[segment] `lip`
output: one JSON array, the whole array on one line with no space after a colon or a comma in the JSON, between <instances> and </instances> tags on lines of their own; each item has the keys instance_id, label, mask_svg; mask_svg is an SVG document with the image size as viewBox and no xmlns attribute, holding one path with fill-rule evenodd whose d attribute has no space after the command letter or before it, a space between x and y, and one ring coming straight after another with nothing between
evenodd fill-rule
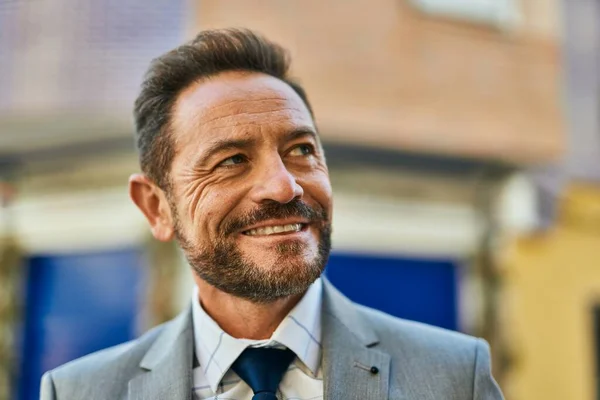
<instances>
[{"instance_id":1,"label":"lip","mask_svg":"<svg viewBox=\"0 0 600 400\"><path fill-rule=\"evenodd\" d=\"M281 225L298 224L303 224L302 229L303 231L310 222L304 219L280 219L276 220L272 220L262 221L261 223L249 226L240 231L240 233L243 233L253 229L264 228L264 227Z\"/></svg>"},{"instance_id":2,"label":"lip","mask_svg":"<svg viewBox=\"0 0 600 400\"><path fill-rule=\"evenodd\" d=\"M240 240L248 240L255 244L253 245L264 244L270 244L284 242L295 241L299 240L304 241L308 240L310 233L306 224L300 231L287 232L283 233L276 233L269 235L264 235L252 236L241 234Z\"/></svg>"}]
</instances>

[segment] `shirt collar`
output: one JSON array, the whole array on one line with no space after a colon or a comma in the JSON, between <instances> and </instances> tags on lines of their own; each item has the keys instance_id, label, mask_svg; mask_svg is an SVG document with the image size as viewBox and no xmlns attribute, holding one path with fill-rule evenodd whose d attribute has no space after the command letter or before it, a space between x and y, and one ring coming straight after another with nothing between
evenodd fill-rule
<instances>
[{"instance_id":1,"label":"shirt collar","mask_svg":"<svg viewBox=\"0 0 600 400\"><path fill-rule=\"evenodd\" d=\"M284 319L277 328L269 340L261 340L237 339L224 332L214 320L205 312L200 304L198 288L194 287L192 303L192 312L194 333L195 353L201 368L212 390L216 392L220 382L233 363L247 347L275 346L282 345L293 351L301 362L316 376L321 362L321 320L322 282L319 277L309 288L303 297Z\"/></svg>"}]
</instances>

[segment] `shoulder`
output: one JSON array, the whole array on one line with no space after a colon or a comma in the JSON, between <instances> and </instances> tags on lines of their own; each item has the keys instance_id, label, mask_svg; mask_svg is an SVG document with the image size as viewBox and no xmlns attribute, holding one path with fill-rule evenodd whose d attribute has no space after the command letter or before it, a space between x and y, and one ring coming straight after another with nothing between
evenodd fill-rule
<instances>
[{"instance_id":1,"label":"shoulder","mask_svg":"<svg viewBox=\"0 0 600 400\"><path fill-rule=\"evenodd\" d=\"M357 312L362 316L363 321L371 327L379 338L378 349L390 355L392 362L391 388L414 394L414 398L438 398L459 399L468 398L503 399L502 394L491 374L489 345L482 339L416 322L400 319L372 309L356 305Z\"/></svg>"},{"instance_id":2,"label":"shoulder","mask_svg":"<svg viewBox=\"0 0 600 400\"><path fill-rule=\"evenodd\" d=\"M111 394L118 398L122 390L126 390L128 381L140 372L139 363L161 332L169 322L152 329L137 339L84 356L47 372L42 379L42 393L48 393L47 397L42 396L42 398L55 398L49 393L59 393L67 398L85 398L87 394L92 399L93 386L99 387L103 382L103 390L116 392Z\"/></svg>"},{"instance_id":3,"label":"shoulder","mask_svg":"<svg viewBox=\"0 0 600 400\"><path fill-rule=\"evenodd\" d=\"M357 310L370 325L380 339L380 345L391 353L402 357L404 361L422 364L428 361L437 365L445 365L449 367L464 366L471 372L479 352L488 353L488 347L486 341L464 334L417 322L394 317L384 313L364 306L356 305Z\"/></svg>"}]
</instances>

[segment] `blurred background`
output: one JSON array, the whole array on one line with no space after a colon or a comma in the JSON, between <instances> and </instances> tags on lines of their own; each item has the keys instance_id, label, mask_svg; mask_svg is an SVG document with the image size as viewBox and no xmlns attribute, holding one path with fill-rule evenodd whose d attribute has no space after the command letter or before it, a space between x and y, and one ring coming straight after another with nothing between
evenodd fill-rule
<instances>
[{"instance_id":1,"label":"blurred background","mask_svg":"<svg viewBox=\"0 0 600 400\"><path fill-rule=\"evenodd\" d=\"M229 0L0 0L0 399L37 399L41 373L76 357L135 337L154 325L172 317L189 302L192 282L186 262L175 245L152 241L144 219L127 198L126 182L129 174L139 170L133 144L131 110L143 73L151 59L208 27L251 27L291 49L293 74L306 86L325 145L335 193L333 252L326 275L351 299L399 316L485 337L492 345L494 373L509 400L600 400L600 0Z\"/></svg>"}]
</instances>

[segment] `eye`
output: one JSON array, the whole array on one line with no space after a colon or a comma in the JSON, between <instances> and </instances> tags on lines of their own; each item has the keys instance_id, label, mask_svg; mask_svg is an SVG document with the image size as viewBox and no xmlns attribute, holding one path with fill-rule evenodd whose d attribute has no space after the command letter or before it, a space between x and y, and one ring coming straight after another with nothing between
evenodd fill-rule
<instances>
[{"instance_id":1,"label":"eye","mask_svg":"<svg viewBox=\"0 0 600 400\"><path fill-rule=\"evenodd\" d=\"M244 156L240 154L237 154L233 156L226 159L219 164L219 166L223 166L228 167L244 163L246 160Z\"/></svg>"},{"instance_id":2,"label":"eye","mask_svg":"<svg viewBox=\"0 0 600 400\"><path fill-rule=\"evenodd\" d=\"M293 148L289 153L289 155L294 156L304 156L314 154L314 148L312 145L308 144L302 144Z\"/></svg>"}]
</instances>

